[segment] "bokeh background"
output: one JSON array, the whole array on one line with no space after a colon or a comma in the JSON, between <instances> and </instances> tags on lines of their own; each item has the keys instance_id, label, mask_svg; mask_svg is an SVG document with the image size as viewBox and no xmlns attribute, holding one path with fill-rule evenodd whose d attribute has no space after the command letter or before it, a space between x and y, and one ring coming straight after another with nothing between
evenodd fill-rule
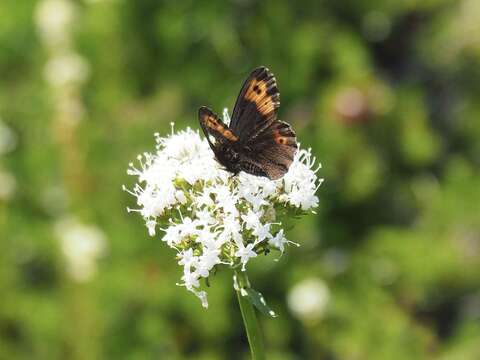
<instances>
[{"instance_id":1,"label":"bokeh background","mask_svg":"<svg viewBox=\"0 0 480 360\"><path fill-rule=\"evenodd\" d=\"M221 113L224 106L231 109L245 76L256 66L267 65L276 75L281 93L280 118L292 123L303 146L311 148L322 164L319 214L305 217L287 236L300 244L275 263L274 256L258 257L249 264L250 279L280 316L275 319L261 318L270 359L480 359L480 2L476 0L381 1L363 0L331 1L281 1L33 0L11 1L0 1L0 359L248 359L249 353L229 271L220 271L211 281L209 291L210 309L204 310L196 297L175 285L182 275L172 252L158 238L150 239L140 216L126 213L126 206L135 206L134 198L121 190L122 183L130 187L135 180L126 174L127 165L138 153L154 150L153 132L168 133L173 120L177 129L197 127L197 107L207 104Z\"/></svg>"}]
</instances>

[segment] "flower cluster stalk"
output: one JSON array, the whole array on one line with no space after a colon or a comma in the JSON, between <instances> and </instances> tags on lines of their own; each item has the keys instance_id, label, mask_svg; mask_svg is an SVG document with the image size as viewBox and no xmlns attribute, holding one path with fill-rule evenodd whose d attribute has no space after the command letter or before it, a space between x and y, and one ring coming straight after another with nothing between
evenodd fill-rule
<instances>
[{"instance_id":1,"label":"flower cluster stalk","mask_svg":"<svg viewBox=\"0 0 480 360\"><path fill-rule=\"evenodd\" d=\"M255 310L251 302L248 298L245 289L250 286L250 284L246 272L237 270L234 271L234 282L236 285L236 292L245 328L250 348L252 359L257 360L265 360L265 355L263 337L258 320L256 316Z\"/></svg>"}]
</instances>

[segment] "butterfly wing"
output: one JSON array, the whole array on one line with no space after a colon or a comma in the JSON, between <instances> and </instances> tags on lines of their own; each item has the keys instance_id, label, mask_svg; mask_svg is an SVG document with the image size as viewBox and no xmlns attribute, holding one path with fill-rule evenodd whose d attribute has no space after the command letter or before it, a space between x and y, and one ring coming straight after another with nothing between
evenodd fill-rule
<instances>
[{"instance_id":1,"label":"butterfly wing","mask_svg":"<svg viewBox=\"0 0 480 360\"><path fill-rule=\"evenodd\" d=\"M211 148L215 151L215 144L212 143L210 136L213 136L216 142L224 144L230 142L235 142L239 139L217 115L213 111L206 107L202 106L199 110L198 115L200 124L205 135L208 141Z\"/></svg>"},{"instance_id":2,"label":"butterfly wing","mask_svg":"<svg viewBox=\"0 0 480 360\"><path fill-rule=\"evenodd\" d=\"M252 72L243 85L234 107L230 124L231 130L240 137L240 142L245 143L256 137L263 130L267 128L276 120L277 114L277 110L280 104L279 99L279 92L274 75L265 67L259 67Z\"/></svg>"},{"instance_id":3,"label":"butterfly wing","mask_svg":"<svg viewBox=\"0 0 480 360\"><path fill-rule=\"evenodd\" d=\"M297 148L295 133L287 123L277 120L277 110L279 106L279 93L275 78L271 72L265 67L259 67L252 72L243 85L233 111L230 127L226 126L215 113L205 107L199 109L199 121L207 139L219 162L232 172L244 171L257 176L265 176L271 179L278 179L284 175L293 161ZM231 153L236 153L237 159L233 160ZM212 142L211 137L215 138L215 143Z\"/></svg>"},{"instance_id":4,"label":"butterfly wing","mask_svg":"<svg viewBox=\"0 0 480 360\"><path fill-rule=\"evenodd\" d=\"M242 153L240 164L243 171L258 176L265 176L273 180L281 178L288 170L293 160L298 147L296 140L296 136L289 124L281 121L273 121L269 126L258 134L255 139L248 142L245 146L249 151Z\"/></svg>"}]
</instances>

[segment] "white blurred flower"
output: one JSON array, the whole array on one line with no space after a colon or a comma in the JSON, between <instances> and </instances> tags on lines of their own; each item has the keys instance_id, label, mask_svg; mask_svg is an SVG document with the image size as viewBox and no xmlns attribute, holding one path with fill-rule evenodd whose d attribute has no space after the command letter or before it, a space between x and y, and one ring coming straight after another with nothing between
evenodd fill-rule
<instances>
[{"instance_id":1,"label":"white blurred flower","mask_svg":"<svg viewBox=\"0 0 480 360\"><path fill-rule=\"evenodd\" d=\"M17 144L17 137L15 133L0 119L0 155L5 154L14 150Z\"/></svg>"},{"instance_id":2,"label":"white blurred flower","mask_svg":"<svg viewBox=\"0 0 480 360\"><path fill-rule=\"evenodd\" d=\"M330 292L328 287L321 279L315 278L307 278L295 285L290 291L287 299L289 307L293 314L301 320L310 323L316 323L324 314L330 300Z\"/></svg>"},{"instance_id":3,"label":"white blurred flower","mask_svg":"<svg viewBox=\"0 0 480 360\"><path fill-rule=\"evenodd\" d=\"M67 270L72 279L79 282L85 282L91 279L95 274L97 270L97 260L105 253L106 247L106 238L103 232L97 227L90 225L86 225L73 218L68 218L59 221L55 226L55 232L60 242L60 247L67 263Z\"/></svg>"},{"instance_id":4,"label":"white blurred flower","mask_svg":"<svg viewBox=\"0 0 480 360\"><path fill-rule=\"evenodd\" d=\"M198 296L202 301L203 306L208 306L205 292L201 290L201 279L208 277L216 266L223 264L244 270L249 260L271 249L283 252L287 243L280 222L283 216L299 215L317 206L318 200L315 193L319 185L312 155L310 150L299 150L287 174L281 179L275 181L242 173L235 177L221 168L217 162L206 140L202 140L198 133L189 128L166 137L155 136L157 145L155 153L144 153L138 157L138 165L130 164L128 173L139 178L132 190L124 189L136 197L138 208L127 210L140 213L145 221L150 235L154 236L157 228L164 233L162 240L178 252L179 265L183 266L183 275L181 284Z\"/></svg>"},{"instance_id":5,"label":"white blurred flower","mask_svg":"<svg viewBox=\"0 0 480 360\"><path fill-rule=\"evenodd\" d=\"M8 172L4 171L0 169L0 200L6 201L10 200L13 196L15 192L17 183L16 184L16 180L14 176Z\"/></svg>"},{"instance_id":6,"label":"white blurred flower","mask_svg":"<svg viewBox=\"0 0 480 360\"><path fill-rule=\"evenodd\" d=\"M51 58L47 63L44 70L45 80L51 85L55 87L61 87L73 83L81 83L88 77L89 71L88 63L79 55L75 53L68 53L60 55Z\"/></svg>"},{"instance_id":7,"label":"white blurred flower","mask_svg":"<svg viewBox=\"0 0 480 360\"><path fill-rule=\"evenodd\" d=\"M38 3L34 16L35 22L41 35L46 43L51 46L57 46L69 40L70 35L68 31L74 19L76 9L74 4L72 1L62 0L43 0Z\"/></svg>"}]
</instances>

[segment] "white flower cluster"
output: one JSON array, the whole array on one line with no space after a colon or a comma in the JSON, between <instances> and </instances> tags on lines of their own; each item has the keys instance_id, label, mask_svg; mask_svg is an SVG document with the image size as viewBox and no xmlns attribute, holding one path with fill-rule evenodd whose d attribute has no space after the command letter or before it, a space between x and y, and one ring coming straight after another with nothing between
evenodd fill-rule
<instances>
[{"instance_id":1,"label":"white flower cluster","mask_svg":"<svg viewBox=\"0 0 480 360\"><path fill-rule=\"evenodd\" d=\"M317 206L318 199L315 193L321 181L317 179L313 158L310 150L299 150L287 174L281 179L275 181L242 173L236 176L226 171L214 160L214 156L206 140L201 138L197 132L188 129L165 137L155 134L157 146L155 154L147 153L138 156L139 165L129 164L128 174L138 176L138 182L132 190L124 189L137 198L138 209L127 209L131 211L138 211L144 218L150 235L154 236L158 228L164 233L161 239L178 252L179 265L183 266L183 275L181 284L200 298L204 307L208 306L205 291L201 291L201 278L206 279L219 263L244 269L249 260L261 253L267 253L273 248L283 253L285 245L290 242L285 238L280 221L283 217L301 214Z\"/></svg>"}]
</instances>

